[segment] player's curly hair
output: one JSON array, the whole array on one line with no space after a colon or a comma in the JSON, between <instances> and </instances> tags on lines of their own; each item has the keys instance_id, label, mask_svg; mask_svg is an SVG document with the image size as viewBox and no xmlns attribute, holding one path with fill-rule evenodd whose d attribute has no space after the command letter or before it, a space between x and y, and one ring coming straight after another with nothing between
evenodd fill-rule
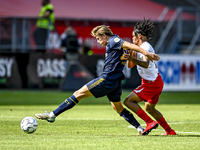
<instances>
[{"instance_id":1,"label":"player's curly hair","mask_svg":"<svg viewBox=\"0 0 200 150\"><path fill-rule=\"evenodd\" d=\"M154 26L152 21L151 23L151 19L145 19L145 17L143 21L138 21L135 26L134 31L136 35L139 33L144 36L146 36L148 40L152 39L153 35L154 37L155 31L155 26Z\"/></svg>"}]
</instances>

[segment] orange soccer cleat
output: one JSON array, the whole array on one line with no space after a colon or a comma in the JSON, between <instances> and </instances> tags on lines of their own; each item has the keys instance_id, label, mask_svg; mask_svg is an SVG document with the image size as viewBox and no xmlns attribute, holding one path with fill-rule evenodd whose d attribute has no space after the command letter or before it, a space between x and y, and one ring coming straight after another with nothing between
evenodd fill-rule
<instances>
[{"instance_id":1,"label":"orange soccer cleat","mask_svg":"<svg viewBox=\"0 0 200 150\"><path fill-rule=\"evenodd\" d=\"M158 127L158 123L156 121L152 121L152 122L147 123L146 129L142 132L142 135L148 135L151 131L152 130L157 128Z\"/></svg>"},{"instance_id":2,"label":"orange soccer cleat","mask_svg":"<svg viewBox=\"0 0 200 150\"><path fill-rule=\"evenodd\" d=\"M171 128L170 132L165 131L167 132L164 133L160 135L177 135L175 131L172 129Z\"/></svg>"}]
</instances>

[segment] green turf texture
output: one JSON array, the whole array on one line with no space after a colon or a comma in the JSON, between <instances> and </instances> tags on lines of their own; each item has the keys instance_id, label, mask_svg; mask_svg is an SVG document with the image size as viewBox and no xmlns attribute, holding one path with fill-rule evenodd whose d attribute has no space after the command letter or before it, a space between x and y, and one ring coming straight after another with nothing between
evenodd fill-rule
<instances>
[{"instance_id":1,"label":"green turf texture","mask_svg":"<svg viewBox=\"0 0 200 150\"><path fill-rule=\"evenodd\" d=\"M162 113L172 128L176 130L178 134L177 136L160 136L160 134L164 132L163 128L159 126L158 129L154 130L147 136L137 136L137 131L133 128L121 117L113 110L106 97L96 99L92 97L83 100L76 106L72 109L60 115L53 124L38 119L38 129L33 134L27 134L22 131L20 127L20 123L23 118L27 116L34 116L35 113L40 113L46 110L53 111L62 102L72 94L72 92L48 91L40 91L0 90L0 150L27 150L31 149L36 150L69 150L144 150L166 150L170 149L175 150L181 149L196 150L200 148L200 110L200 92L163 92L156 108ZM123 91L122 100L128 95L131 91ZM144 121L134 115L144 128L145 126ZM141 103L142 108L144 108L144 103Z\"/></svg>"}]
</instances>

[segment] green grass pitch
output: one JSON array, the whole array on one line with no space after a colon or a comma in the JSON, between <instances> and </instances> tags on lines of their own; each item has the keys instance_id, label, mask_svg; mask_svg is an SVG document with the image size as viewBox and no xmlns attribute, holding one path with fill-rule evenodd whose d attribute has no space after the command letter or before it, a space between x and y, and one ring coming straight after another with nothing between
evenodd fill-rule
<instances>
[{"instance_id":1,"label":"green grass pitch","mask_svg":"<svg viewBox=\"0 0 200 150\"><path fill-rule=\"evenodd\" d=\"M137 136L137 131L133 128L121 117L113 110L106 97L96 99L92 97L83 100L76 106L72 109L65 112L58 117L54 123L50 123L37 119L39 125L37 131L31 134L27 134L22 131L20 127L20 123L23 118L27 116L34 116L35 113L40 113L46 110L53 111L62 102L72 94L72 92L50 91L42 91L0 90L0 150L52 150L63 150L117 150L169 150L167 149L177 150L181 149L183 150L200 149L200 92L163 92L158 103L157 108L164 116L170 125L179 134L176 136L161 136L159 135L165 131L159 126L157 130L153 130L148 136ZM123 90L122 101L131 91ZM145 126L144 121L134 115L144 128ZM142 108L144 108L144 103L141 103Z\"/></svg>"}]
</instances>

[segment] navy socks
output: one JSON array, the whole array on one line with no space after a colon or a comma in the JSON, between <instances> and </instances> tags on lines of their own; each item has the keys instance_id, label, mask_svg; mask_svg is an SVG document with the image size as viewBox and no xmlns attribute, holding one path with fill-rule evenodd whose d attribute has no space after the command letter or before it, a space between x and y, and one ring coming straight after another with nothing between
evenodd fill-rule
<instances>
[{"instance_id":1,"label":"navy socks","mask_svg":"<svg viewBox=\"0 0 200 150\"><path fill-rule=\"evenodd\" d=\"M136 128L139 126L140 126L140 125L131 112L130 112L124 108L122 112L120 113L120 117L121 116L128 122Z\"/></svg>"},{"instance_id":2,"label":"navy socks","mask_svg":"<svg viewBox=\"0 0 200 150\"><path fill-rule=\"evenodd\" d=\"M79 102L73 94L72 96L67 99L61 104L60 105L58 108L53 111L53 112L55 115L56 116L57 116L63 112L67 110L72 108L73 107Z\"/></svg>"},{"instance_id":3,"label":"navy socks","mask_svg":"<svg viewBox=\"0 0 200 150\"><path fill-rule=\"evenodd\" d=\"M63 112L67 110L72 108L73 107L79 102L73 94L72 96L67 99L62 103L61 103L59 107L53 111L54 115L57 116ZM139 126L140 126L140 125L136 119L134 118L133 114L129 112L129 111L124 108L122 112L120 113L120 117L121 116L128 122L136 128Z\"/></svg>"}]
</instances>

